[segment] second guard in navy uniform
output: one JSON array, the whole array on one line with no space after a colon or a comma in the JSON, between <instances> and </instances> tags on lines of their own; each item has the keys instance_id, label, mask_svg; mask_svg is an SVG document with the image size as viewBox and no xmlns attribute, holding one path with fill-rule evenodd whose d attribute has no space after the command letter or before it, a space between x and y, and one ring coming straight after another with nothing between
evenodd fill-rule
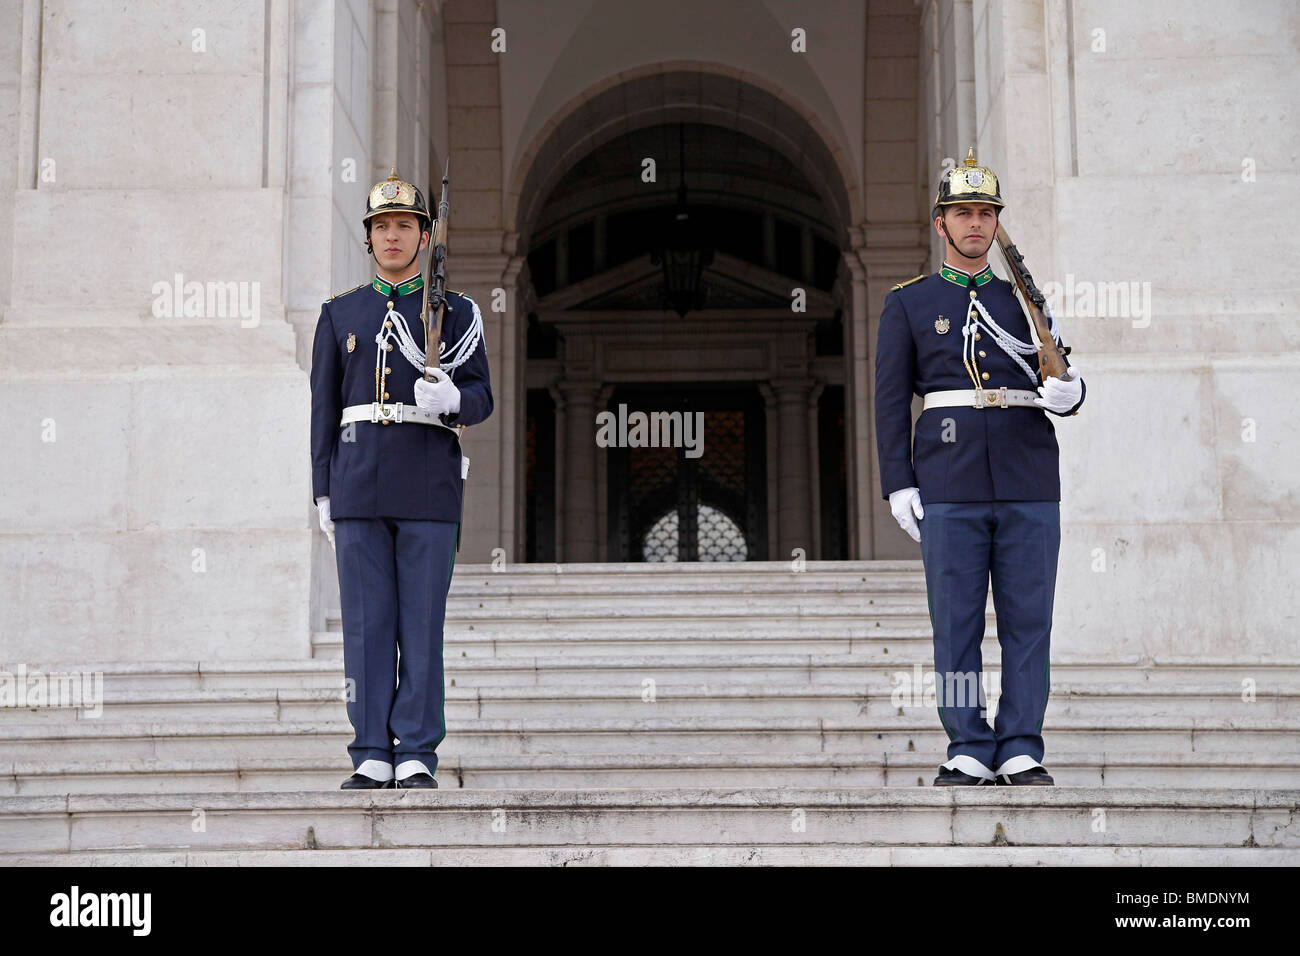
<instances>
[{"instance_id":1,"label":"second guard in navy uniform","mask_svg":"<svg viewBox=\"0 0 1300 956\"><path fill-rule=\"evenodd\" d=\"M494 409L480 308L468 296L448 291L436 381L426 381L420 254L430 240L431 217L420 189L398 178L396 172L369 192L364 218L367 246L378 266L373 280L324 302L316 328L311 373L311 441L313 490L321 527L335 545L340 591L349 715L356 736L348 748L354 770L342 789L436 788L437 747L445 737L443 651L444 614L462 518L463 488L469 465L460 448L460 428L485 421Z\"/></svg>"},{"instance_id":2,"label":"second guard in navy uniform","mask_svg":"<svg viewBox=\"0 0 1300 956\"><path fill-rule=\"evenodd\" d=\"M939 716L950 742L935 785L1051 785L1054 781L1043 765L1044 743L1041 733L1049 691L1049 646L1060 537L1058 444L1049 415L1076 415L1086 392L1076 368L1067 367L1066 378L1040 380L1028 320L1009 282L995 277L987 262L1003 203L995 173L975 161L973 148L965 161L944 175L935 201L934 228L945 241L945 262L939 272L893 287L883 306L876 356L876 428L883 494L901 528L921 544L933 636ZM981 648L990 578L1002 661L1001 697L993 728L985 719ZM912 395L923 396L923 410L912 434ZM1050 332L1062 347L1053 318Z\"/></svg>"}]
</instances>

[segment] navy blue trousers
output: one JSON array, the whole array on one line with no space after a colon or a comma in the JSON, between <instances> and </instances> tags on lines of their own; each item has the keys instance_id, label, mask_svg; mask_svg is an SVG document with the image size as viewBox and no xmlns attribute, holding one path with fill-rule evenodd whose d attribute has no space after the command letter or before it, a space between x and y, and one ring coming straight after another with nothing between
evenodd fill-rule
<instances>
[{"instance_id":1,"label":"navy blue trousers","mask_svg":"<svg viewBox=\"0 0 1300 956\"><path fill-rule=\"evenodd\" d=\"M443 642L445 607L454 563L458 523L427 520L340 518L335 520L336 556L339 576L344 644L344 668L351 692L346 709L356 737L348 747L355 771L368 758L397 765L408 759L421 760L433 774L437 763L436 749L445 736Z\"/></svg>"},{"instance_id":2,"label":"navy blue trousers","mask_svg":"<svg viewBox=\"0 0 1300 956\"><path fill-rule=\"evenodd\" d=\"M993 773L1013 757L1022 757L1013 767L1043 760L1044 744L1041 733L1049 691L1049 646L1060 539L1059 501L996 501L967 503L923 503L924 517L918 521L934 640L935 678L940 720L949 738L948 759L967 754ZM981 647L990 577L1002 662L1001 695L993 729L981 713L984 706Z\"/></svg>"}]
</instances>

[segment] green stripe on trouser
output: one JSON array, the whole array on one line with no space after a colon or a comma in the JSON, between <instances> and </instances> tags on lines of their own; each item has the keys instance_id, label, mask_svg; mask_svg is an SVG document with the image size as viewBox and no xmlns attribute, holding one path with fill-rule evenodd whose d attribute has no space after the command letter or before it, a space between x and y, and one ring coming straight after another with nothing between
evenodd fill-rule
<instances>
[{"instance_id":1,"label":"green stripe on trouser","mask_svg":"<svg viewBox=\"0 0 1300 956\"><path fill-rule=\"evenodd\" d=\"M1050 696L1050 657L1045 663L1045 677L1044 708L1038 724L1038 731L1041 733L1044 721L1048 697Z\"/></svg>"},{"instance_id":2,"label":"green stripe on trouser","mask_svg":"<svg viewBox=\"0 0 1300 956\"><path fill-rule=\"evenodd\" d=\"M450 586L457 553L460 545L461 524L457 522L456 541L455 546L452 553L447 582L448 589Z\"/></svg>"}]
</instances>

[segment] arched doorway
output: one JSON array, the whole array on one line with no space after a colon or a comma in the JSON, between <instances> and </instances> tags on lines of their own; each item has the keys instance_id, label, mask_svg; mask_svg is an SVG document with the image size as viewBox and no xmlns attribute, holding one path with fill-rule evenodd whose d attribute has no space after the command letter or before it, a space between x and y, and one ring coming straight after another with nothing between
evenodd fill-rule
<instances>
[{"instance_id":1,"label":"arched doorway","mask_svg":"<svg viewBox=\"0 0 1300 956\"><path fill-rule=\"evenodd\" d=\"M528 560L632 561L661 559L675 548L678 560L778 558L799 549L812 558L847 558L848 470L845 459L844 310L849 299L842 263L851 201L830 151L809 123L769 91L701 70L684 83L677 74L646 74L588 99L581 112L588 124L581 133L563 119L536 151L519 195L519 252L527 254L528 309L524 369L523 467L525 556ZM652 412L703 414L707 463L696 463L681 450L596 443L597 415L616 414L630 396ZM656 468L663 473L659 486L642 487ZM733 475L726 497L715 475ZM602 101L617 124L599 122ZM691 231L684 242L677 224L685 218ZM628 102L646 105L629 114Z\"/></svg>"}]
</instances>

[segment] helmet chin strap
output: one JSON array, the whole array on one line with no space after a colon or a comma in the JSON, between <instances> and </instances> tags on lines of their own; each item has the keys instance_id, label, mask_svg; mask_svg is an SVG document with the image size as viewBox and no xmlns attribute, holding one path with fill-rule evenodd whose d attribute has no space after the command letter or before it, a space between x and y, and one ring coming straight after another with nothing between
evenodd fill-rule
<instances>
[{"instance_id":1,"label":"helmet chin strap","mask_svg":"<svg viewBox=\"0 0 1300 956\"><path fill-rule=\"evenodd\" d=\"M943 224L943 232L946 240L951 247L961 255L960 250L957 249L946 227L946 220Z\"/></svg>"}]
</instances>

